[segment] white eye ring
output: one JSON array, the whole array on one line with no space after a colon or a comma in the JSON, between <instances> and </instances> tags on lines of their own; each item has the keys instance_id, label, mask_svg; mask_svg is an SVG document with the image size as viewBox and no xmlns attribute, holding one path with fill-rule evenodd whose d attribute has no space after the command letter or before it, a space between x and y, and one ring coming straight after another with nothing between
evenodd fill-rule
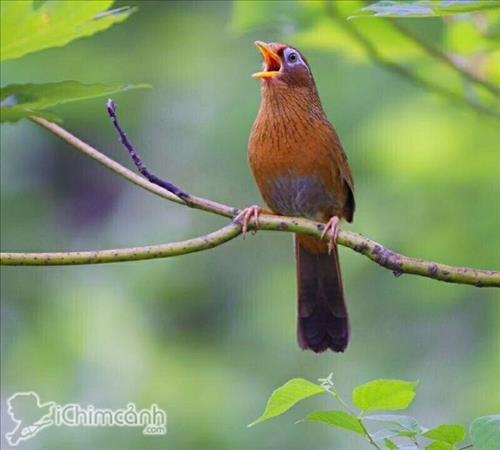
<instances>
[{"instance_id":1,"label":"white eye ring","mask_svg":"<svg viewBox=\"0 0 500 450\"><path fill-rule=\"evenodd\" d=\"M292 51L287 56L287 62L293 64L295 64L299 59L297 53Z\"/></svg>"}]
</instances>

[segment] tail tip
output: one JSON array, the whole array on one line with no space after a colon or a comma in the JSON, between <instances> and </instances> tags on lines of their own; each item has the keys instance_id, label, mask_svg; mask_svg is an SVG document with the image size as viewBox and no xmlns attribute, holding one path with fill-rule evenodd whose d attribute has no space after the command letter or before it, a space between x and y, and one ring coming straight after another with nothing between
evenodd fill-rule
<instances>
[{"instance_id":1,"label":"tail tip","mask_svg":"<svg viewBox=\"0 0 500 450\"><path fill-rule=\"evenodd\" d=\"M298 341L299 347L303 350L310 350L315 353L322 353L328 350L330 350L336 353L343 353L346 349L349 342L349 335L337 336L333 337L328 335L319 341L316 341L312 339L305 339L303 335L300 332L298 335Z\"/></svg>"}]
</instances>

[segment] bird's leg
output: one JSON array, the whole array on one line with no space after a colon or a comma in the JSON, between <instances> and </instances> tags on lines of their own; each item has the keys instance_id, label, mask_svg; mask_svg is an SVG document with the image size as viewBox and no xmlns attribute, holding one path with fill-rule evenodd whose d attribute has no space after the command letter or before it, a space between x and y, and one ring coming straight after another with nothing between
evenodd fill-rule
<instances>
[{"instance_id":1,"label":"bird's leg","mask_svg":"<svg viewBox=\"0 0 500 450\"><path fill-rule=\"evenodd\" d=\"M259 226L259 214L261 214L262 210L258 205L252 205L240 211L233 220L233 222L238 223L242 225L242 230L243 238L245 238L248 230L248 225L249 221L253 218L254 220L255 226Z\"/></svg>"},{"instance_id":2,"label":"bird's leg","mask_svg":"<svg viewBox=\"0 0 500 450\"><path fill-rule=\"evenodd\" d=\"M333 250L337 240L340 229L340 220L338 216L332 216L326 224L321 235L322 239L328 234L330 238L328 244L328 253L330 254Z\"/></svg>"}]
</instances>

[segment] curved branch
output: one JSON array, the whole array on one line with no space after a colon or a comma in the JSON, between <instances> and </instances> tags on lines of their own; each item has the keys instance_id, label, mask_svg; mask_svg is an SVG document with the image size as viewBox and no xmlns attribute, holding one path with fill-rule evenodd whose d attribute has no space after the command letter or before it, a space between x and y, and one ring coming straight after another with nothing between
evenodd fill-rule
<instances>
[{"instance_id":1,"label":"curved branch","mask_svg":"<svg viewBox=\"0 0 500 450\"><path fill-rule=\"evenodd\" d=\"M222 244L238 236L241 232L241 225L232 222L219 230L201 237L175 243L140 247L98 251L76 252L38 253L0 253L0 265L27 265L34 266L93 264L142 260L182 255L212 248ZM500 272L463 267L456 267L416 258L405 256L386 248L377 242L353 232L341 230L337 239L337 243L364 255L381 266L391 270L396 277L405 274L412 274L452 283L473 285L477 287L500 287ZM259 223L257 228L252 220L249 224L249 229L299 233L312 235L320 238L324 224L311 221L307 219L291 217L263 215L259 217Z\"/></svg>"},{"instance_id":2,"label":"curved branch","mask_svg":"<svg viewBox=\"0 0 500 450\"><path fill-rule=\"evenodd\" d=\"M183 241L173 243L118 249L65 252L24 253L10 252L0 253L0 265L31 266L80 265L89 264L96 264L164 258L192 253L213 248L222 244L238 236L241 232L240 225L232 223L220 229L206 235Z\"/></svg>"},{"instance_id":3,"label":"curved branch","mask_svg":"<svg viewBox=\"0 0 500 450\"><path fill-rule=\"evenodd\" d=\"M175 243L122 249L80 252L36 253L24 253L10 252L0 253L0 265L34 265L39 266L54 265L93 264L124 261L132 261L182 255L215 247L233 239L241 233L241 225L232 223L212 233L196 238ZM406 256L397 253L357 233L341 230L336 242L366 256L381 266L391 270L397 277L405 273L418 275L447 282L473 285L479 287L500 287L500 272L463 267L456 267ZM140 177L59 126L42 118L34 117L32 120L67 142L76 149L89 156L114 172L141 187L169 200L186 205L184 200L162 188ZM309 234L320 238L324 225L302 218L262 215L257 226L252 220L249 229L291 232ZM189 206L227 217L234 217L240 210L236 208L199 197L189 195Z\"/></svg>"}]
</instances>

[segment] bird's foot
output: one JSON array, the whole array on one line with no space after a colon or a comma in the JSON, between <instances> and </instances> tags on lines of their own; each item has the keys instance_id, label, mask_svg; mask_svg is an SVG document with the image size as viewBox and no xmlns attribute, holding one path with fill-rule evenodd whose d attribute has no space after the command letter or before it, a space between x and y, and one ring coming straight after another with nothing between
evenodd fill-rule
<instances>
[{"instance_id":1,"label":"bird's foot","mask_svg":"<svg viewBox=\"0 0 500 450\"><path fill-rule=\"evenodd\" d=\"M242 233L244 240L248 230L248 225L251 219L253 218L255 226L259 226L259 214L263 211L260 207L256 205L252 205L240 211L237 215L233 220L233 222L238 223L242 225ZM255 230L252 232L254 233L257 231Z\"/></svg>"},{"instance_id":2,"label":"bird's foot","mask_svg":"<svg viewBox=\"0 0 500 450\"><path fill-rule=\"evenodd\" d=\"M322 240L328 234L330 238L328 244L328 253L331 254L336 244L340 229L340 220L338 216L332 216L326 224L321 235Z\"/></svg>"}]
</instances>

